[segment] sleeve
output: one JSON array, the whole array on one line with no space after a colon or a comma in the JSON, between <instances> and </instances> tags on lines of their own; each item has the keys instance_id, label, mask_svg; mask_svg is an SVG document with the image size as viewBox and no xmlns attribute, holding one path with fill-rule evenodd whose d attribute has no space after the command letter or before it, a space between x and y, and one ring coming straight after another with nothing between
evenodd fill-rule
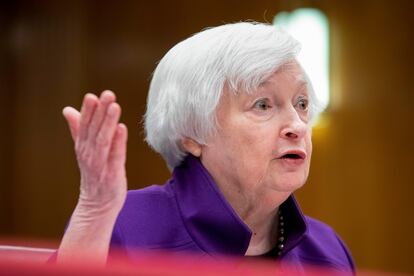
<instances>
[{"instance_id":1,"label":"sleeve","mask_svg":"<svg viewBox=\"0 0 414 276\"><path fill-rule=\"evenodd\" d=\"M338 241L342 248L343 249L348 261L349 265L349 270L353 272L354 276L355 274L355 264L349 249L348 248L342 239L337 235L336 236Z\"/></svg>"},{"instance_id":2,"label":"sleeve","mask_svg":"<svg viewBox=\"0 0 414 276\"><path fill-rule=\"evenodd\" d=\"M122 233L122 229L121 225L117 222L116 222L113 230L110 242L107 263L109 264L112 262L116 259L125 259L127 256L127 249L125 245L125 241Z\"/></svg>"},{"instance_id":3,"label":"sleeve","mask_svg":"<svg viewBox=\"0 0 414 276\"><path fill-rule=\"evenodd\" d=\"M340 236L328 225L313 218L307 217L308 231L305 238L301 241L299 251L301 257L306 263L328 267L345 272L348 274L355 275L355 265L350 251Z\"/></svg>"}]
</instances>

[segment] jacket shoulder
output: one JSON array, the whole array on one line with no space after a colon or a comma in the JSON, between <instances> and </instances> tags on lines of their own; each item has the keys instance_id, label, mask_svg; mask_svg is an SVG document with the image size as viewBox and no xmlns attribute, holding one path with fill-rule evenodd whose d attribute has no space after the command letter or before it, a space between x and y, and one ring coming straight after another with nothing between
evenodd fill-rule
<instances>
[{"instance_id":1,"label":"jacket shoulder","mask_svg":"<svg viewBox=\"0 0 414 276\"><path fill-rule=\"evenodd\" d=\"M153 185L142 189L128 191L126 201L117 219L112 236L111 245L129 248L154 249L168 249L166 248L185 246L192 242L183 224L182 220L174 194L168 185Z\"/></svg>"},{"instance_id":2,"label":"jacket shoulder","mask_svg":"<svg viewBox=\"0 0 414 276\"><path fill-rule=\"evenodd\" d=\"M306 221L308 226L308 230L307 234L301 242L300 244L299 255L303 260L316 265L328 266L336 269L343 270L354 271L355 269L354 263L350 252L344 242L339 236L331 227L324 223L311 217L305 216Z\"/></svg>"}]
</instances>

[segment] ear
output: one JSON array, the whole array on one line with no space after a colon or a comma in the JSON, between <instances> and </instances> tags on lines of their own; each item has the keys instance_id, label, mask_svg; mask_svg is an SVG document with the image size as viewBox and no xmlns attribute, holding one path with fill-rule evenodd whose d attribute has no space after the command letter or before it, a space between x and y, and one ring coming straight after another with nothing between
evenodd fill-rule
<instances>
[{"instance_id":1,"label":"ear","mask_svg":"<svg viewBox=\"0 0 414 276\"><path fill-rule=\"evenodd\" d=\"M199 157L201 156L201 152L202 146L192 138L191 138L186 137L181 140L182 145L186 151L197 157Z\"/></svg>"}]
</instances>

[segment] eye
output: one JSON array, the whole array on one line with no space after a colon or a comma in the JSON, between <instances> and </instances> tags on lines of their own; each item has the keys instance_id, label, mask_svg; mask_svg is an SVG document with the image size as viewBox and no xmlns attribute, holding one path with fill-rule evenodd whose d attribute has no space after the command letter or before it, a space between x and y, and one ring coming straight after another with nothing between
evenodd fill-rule
<instances>
[{"instance_id":1,"label":"eye","mask_svg":"<svg viewBox=\"0 0 414 276\"><path fill-rule=\"evenodd\" d=\"M309 106L309 102L308 99L301 97L300 97L297 102L295 106L296 108L297 106L300 110L304 111L307 111Z\"/></svg>"},{"instance_id":2,"label":"eye","mask_svg":"<svg viewBox=\"0 0 414 276\"><path fill-rule=\"evenodd\" d=\"M266 99L260 99L256 101L253 106L254 109L257 109L261 111L265 111L269 109L270 107L271 109L271 105L270 105L268 100Z\"/></svg>"}]
</instances>

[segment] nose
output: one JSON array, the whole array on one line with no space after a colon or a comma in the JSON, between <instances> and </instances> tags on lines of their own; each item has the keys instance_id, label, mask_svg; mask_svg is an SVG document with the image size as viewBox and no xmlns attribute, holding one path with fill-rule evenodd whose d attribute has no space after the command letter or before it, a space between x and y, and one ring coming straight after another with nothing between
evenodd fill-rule
<instances>
[{"instance_id":1,"label":"nose","mask_svg":"<svg viewBox=\"0 0 414 276\"><path fill-rule=\"evenodd\" d=\"M282 126L280 134L281 138L292 140L299 140L304 137L309 128L308 123L301 119L301 118L295 109L293 107L293 110L290 110L286 116L284 116L284 122Z\"/></svg>"}]
</instances>

